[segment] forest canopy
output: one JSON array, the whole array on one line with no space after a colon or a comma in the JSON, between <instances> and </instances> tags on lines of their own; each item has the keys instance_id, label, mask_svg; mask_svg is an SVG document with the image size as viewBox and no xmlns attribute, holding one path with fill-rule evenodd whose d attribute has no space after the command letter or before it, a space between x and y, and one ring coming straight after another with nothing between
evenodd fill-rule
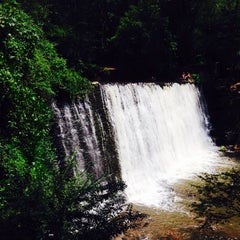
<instances>
[{"instance_id":1,"label":"forest canopy","mask_svg":"<svg viewBox=\"0 0 240 240\"><path fill-rule=\"evenodd\" d=\"M90 70L96 66L113 66L131 77L144 78L152 76L170 79L179 75L183 70L203 72L212 78L232 73L232 77L237 77L239 56L239 15L240 8L238 0L231 1L219 0L208 1L164 0L155 0L121 1L115 0L93 1L79 1L75 0L63 1L48 0L40 1L19 1L21 6L42 26L48 39L56 43L59 53L68 60L69 64L78 68L88 76L95 73Z\"/></svg>"}]
</instances>

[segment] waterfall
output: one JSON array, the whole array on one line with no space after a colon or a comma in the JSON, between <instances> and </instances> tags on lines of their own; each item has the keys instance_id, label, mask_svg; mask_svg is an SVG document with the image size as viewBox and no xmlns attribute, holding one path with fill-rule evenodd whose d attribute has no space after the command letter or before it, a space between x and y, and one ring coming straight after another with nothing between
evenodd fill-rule
<instances>
[{"instance_id":1,"label":"waterfall","mask_svg":"<svg viewBox=\"0 0 240 240\"><path fill-rule=\"evenodd\" d=\"M56 100L52 102L52 108L54 113L56 125L53 132L57 150L60 157L59 163L66 161L68 158L75 157L77 164L78 162L76 171L93 173L97 178L106 177L111 178L120 177L119 164L111 125L105 112L100 89L96 87L93 93L80 100L78 99L72 102L57 102Z\"/></svg>"},{"instance_id":2,"label":"waterfall","mask_svg":"<svg viewBox=\"0 0 240 240\"><path fill-rule=\"evenodd\" d=\"M125 193L129 202L165 209L171 209L177 198L174 189L174 184L186 179L190 179L202 172L210 172L219 159L218 150L209 135L209 125L207 116L200 92L194 84L185 84L181 85L176 83L162 87L154 83L116 84L105 84L96 86L93 94L80 101L60 104L56 102L52 104L58 128L58 139L66 158L74 154L79 164L79 170L83 171L90 166L90 170L98 177L105 175L121 176L127 186Z\"/></svg>"},{"instance_id":3,"label":"waterfall","mask_svg":"<svg viewBox=\"0 0 240 240\"><path fill-rule=\"evenodd\" d=\"M59 129L59 135L60 139L66 158L73 156L75 157L78 163L78 170L83 171L87 168L91 168L97 177L99 177L103 174L102 170L102 158L98 141L97 139L95 123L94 121L92 108L90 102L87 97L84 102L78 100L74 103L70 104L65 103L63 107L59 108L55 102L52 103L52 108L53 108L58 125Z\"/></svg>"},{"instance_id":4,"label":"waterfall","mask_svg":"<svg viewBox=\"0 0 240 240\"><path fill-rule=\"evenodd\" d=\"M211 169L212 165L217 161L218 157L217 148L212 141L208 134L208 120L203 107L200 93L197 87L191 84L187 84L181 85L176 83L162 88L159 85L151 83L143 83L139 84L106 84L101 86L104 103L114 130L114 135L117 147L121 169L122 178L127 185L126 194L129 201L138 204L163 208L171 207L171 202L174 202L176 197L172 188L172 184L178 181L192 177L201 172L205 172Z\"/></svg>"}]
</instances>

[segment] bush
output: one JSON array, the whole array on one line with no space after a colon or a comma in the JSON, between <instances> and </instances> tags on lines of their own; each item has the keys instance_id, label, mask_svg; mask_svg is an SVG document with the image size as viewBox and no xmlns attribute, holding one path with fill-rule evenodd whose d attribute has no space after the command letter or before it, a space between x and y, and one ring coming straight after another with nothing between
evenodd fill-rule
<instances>
[{"instance_id":1,"label":"bush","mask_svg":"<svg viewBox=\"0 0 240 240\"><path fill-rule=\"evenodd\" d=\"M81 96L91 90L91 85L87 79L81 77L76 71L68 69L66 61L57 54L53 44L46 40L42 31L27 14L22 11L15 1L7 1L0 4L0 89L1 93L0 104L1 131L0 146L0 239L12 240L53 239L107 239L133 226L131 221L142 217L142 215L132 211L131 207L125 204L125 200L122 194L124 187L123 182L94 181L92 177L84 173L73 175L75 160L69 159L64 166L58 166L56 153L52 146L50 134L52 116L52 112L49 105L51 98L64 93L71 97Z\"/></svg>"},{"instance_id":2,"label":"bush","mask_svg":"<svg viewBox=\"0 0 240 240\"><path fill-rule=\"evenodd\" d=\"M41 156L44 157L46 148L46 144L39 144L38 149L38 157L30 165L18 148L10 144L6 145L0 144L0 152L2 161L0 165L1 172L0 191L0 222L1 226L0 233L1 238L12 240L18 239L48 239L48 238L60 240L81 239L108 239L135 226L133 221L143 218L144 215L133 211L130 205L126 205L123 193L125 185L120 181L109 182L100 180L96 181L89 175L84 173L73 175L74 161L70 159L62 169L58 168L55 164L51 156L45 156L53 161L47 163Z\"/></svg>"},{"instance_id":3,"label":"bush","mask_svg":"<svg viewBox=\"0 0 240 240\"><path fill-rule=\"evenodd\" d=\"M198 218L203 218L203 228L210 228L213 224L220 223L224 223L228 221L235 216L240 216L240 174L238 170L233 170L228 172L224 172L217 174L205 174L199 177L203 181L202 185L195 186L197 190L198 194L198 201L192 203L192 209L194 213L196 213Z\"/></svg>"}]
</instances>

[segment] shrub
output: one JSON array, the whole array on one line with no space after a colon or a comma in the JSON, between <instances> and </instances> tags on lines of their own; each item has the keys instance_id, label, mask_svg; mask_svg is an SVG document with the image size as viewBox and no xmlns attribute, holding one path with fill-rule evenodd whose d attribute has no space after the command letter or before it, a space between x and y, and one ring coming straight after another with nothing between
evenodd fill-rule
<instances>
[{"instance_id":1,"label":"shrub","mask_svg":"<svg viewBox=\"0 0 240 240\"><path fill-rule=\"evenodd\" d=\"M202 185L195 186L197 190L198 194L198 200L191 205L193 210L197 215L197 217L203 218L203 228L207 227L211 227L211 225L218 223L224 223L228 221L235 216L240 216L240 175L238 170L233 170L228 172L224 172L217 174L205 174L199 177L203 181Z\"/></svg>"}]
</instances>

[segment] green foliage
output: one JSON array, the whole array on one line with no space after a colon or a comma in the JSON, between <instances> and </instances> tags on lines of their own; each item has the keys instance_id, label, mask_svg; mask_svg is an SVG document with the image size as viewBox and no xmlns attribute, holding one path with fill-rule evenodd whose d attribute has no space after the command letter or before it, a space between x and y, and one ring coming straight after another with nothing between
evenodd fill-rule
<instances>
[{"instance_id":1,"label":"green foliage","mask_svg":"<svg viewBox=\"0 0 240 240\"><path fill-rule=\"evenodd\" d=\"M197 217L203 219L203 223L202 227L210 227L214 224L219 223L224 223L233 217L236 216L240 217L240 175L238 170L233 170L228 172L224 172L217 174L205 174L199 177L203 181L202 185L195 186L197 190L198 194L197 198L197 202L192 203L192 208L193 212L197 214Z\"/></svg>"},{"instance_id":2,"label":"green foliage","mask_svg":"<svg viewBox=\"0 0 240 240\"><path fill-rule=\"evenodd\" d=\"M200 84L203 80L201 78L200 74L194 73L193 74L192 72L191 77L193 80L195 84Z\"/></svg>"},{"instance_id":3,"label":"green foliage","mask_svg":"<svg viewBox=\"0 0 240 240\"><path fill-rule=\"evenodd\" d=\"M50 163L46 164L45 159L40 159L39 156L30 164L19 148L12 144L1 144L1 154L0 154L2 161L0 165L1 171L0 187L1 191L0 206L0 211L1 215L0 220L1 225L0 236L6 239L31 239L39 234L41 235L44 228L44 223L46 220L47 213L46 198L51 198L51 184ZM45 157L48 152L45 146L38 145L38 148Z\"/></svg>"},{"instance_id":4,"label":"green foliage","mask_svg":"<svg viewBox=\"0 0 240 240\"><path fill-rule=\"evenodd\" d=\"M35 154L36 157L32 163L28 163L19 149L12 144L0 145L0 154L1 160L0 167L1 171L0 192L0 221L1 227L0 232L0 236L10 240L19 239L48 239L51 235L53 239L59 240L82 239L108 239L134 226L134 221L145 216L131 210L131 206L125 205L125 200L122 194L124 187L122 182L103 182L102 180L96 181L90 176L84 173L73 175L73 161L70 159L61 169L54 165L52 156L46 156L48 146L44 143L40 143L36 149Z\"/></svg>"},{"instance_id":5,"label":"green foliage","mask_svg":"<svg viewBox=\"0 0 240 240\"><path fill-rule=\"evenodd\" d=\"M48 96L48 95L55 94L59 95L63 91L67 93L72 97L76 97L78 95L82 96L90 91L92 87L88 80L80 76L75 70L71 70L67 67L67 63L65 59L59 57L57 53L54 48L53 44L45 40L39 43L39 48L34 50L33 57L29 62L29 73L28 78L32 80L33 88L38 92Z\"/></svg>"},{"instance_id":6,"label":"green foliage","mask_svg":"<svg viewBox=\"0 0 240 240\"><path fill-rule=\"evenodd\" d=\"M0 145L0 238L11 240L54 239L58 240L81 239L107 239L133 226L131 221L144 217L132 211L131 207L125 204L125 200L122 194L125 185L120 182L111 182L104 179L96 181L90 176L84 173L73 175L73 169L76 169L75 161L71 159L58 167L56 154L52 146L50 134L52 115L50 103L52 97L80 97L89 92L92 88L91 84L76 71L68 68L66 60L60 57L56 51L54 45L46 39L42 30L34 22L31 17L24 12L15 1L6 1L0 4L0 88L1 93L0 104L0 130L1 134ZM42 8L37 4L36 9Z\"/></svg>"},{"instance_id":7,"label":"green foliage","mask_svg":"<svg viewBox=\"0 0 240 240\"><path fill-rule=\"evenodd\" d=\"M74 71L68 70L66 60L59 57L52 43L44 39L44 35L42 31L33 21L28 15L18 8L10 4L0 4L0 19L1 53L2 65L8 66L10 73L18 74L19 78L18 81L25 86L29 86L40 95L45 97L50 96L62 89L73 96L77 94L83 94L87 92L91 89L91 86L87 80L83 78Z\"/></svg>"},{"instance_id":8,"label":"green foliage","mask_svg":"<svg viewBox=\"0 0 240 240\"><path fill-rule=\"evenodd\" d=\"M128 71L133 74L141 75L143 70L148 76L164 74L164 80L168 75L174 79L183 71L199 72L199 68L212 78L215 78L215 63L221 63L223 70L232 69L236 73L239 60L239 1L215 0L211 1L181 0L155 0L147 1L143 0L137 1L133 0L129 1L110 0L96 1L87 1L65 0L60 2L55 0L35 0L30 2L25 0L18 0L21 4L34 18L44 26L45 33L52 41L56 42L58 51L66 58L71 65L78 69L80 60L87 64L84 75L93 76L97 75L88 70L88 66L95 64L102 66L113 66L122 71ZM172 77L174 69L176 75Z\"/></svg>"},{"instance_id":9,"label":"green foliage","mask_svg":"<svg viewBox=\"0 0 240 240\"><path fill-rule=\"evenodd\" d=\"M174 66L173 61L177 47L177 44L172 34L168 30L168 18L164 16L159 1L151 0L153 1L147 1L141 0L135 5L131 5L128 10L121 19L115 35L111 39L115 45L115 50L120 60L119 64L124 68L131 71L141 71L140 74L148 75L153 74L154 75L168 71L168 69Z\"/></svg>"},{"instance_id":10,"label":"green foliage","mask_svg":"<svg viewBox=\"0 0 240 240\"><path fill-rule=\"evenodd\" d=\"M6 125L4 126L3 133L5 136L10 137L20 145L27 156L33 157L33 149L40 140L48 136L50 127L50 121L52 117L51 110L48 103L51 97L62 94L72 97L79 95L81 96L91 90L91 85L88 80L80 76L75 70L68 70L66 60L58 56L53 44L46 40L42 31L25 12L19 9L17 4L4 3L0 5L0 34L1 38L0 43L0 89L3 94L1 97L1 104L4 111L4 117L3 121Z\"/></svg>"},{"instance_id":11,"label":"green foliage","mask_svg":"<svg viewBox=\"0 0 240 240\"><path fill-rule=\"evenodd\" d=\"M216 0L211 2L207 1L203 1L199 4L198 13L196 20L195 34L194 35L196 55L201 55L205 60L205 65L210 65L214 63L221 63L224 70L232 65L236 65L239 60L237 54L239 50L239 24L240 11L239 6L239 1L224 1Z\"/></svg>"},{"instance_id":12,"label":"green foliage","mask_svg":"<svg viewBox=\"0 0 240 240\"><path fill-rule=\"evenodd\" d=\"M138 220L146 216L144 215L133 211L131 206L125 204L125 199L122 192L126 186L120 181L103 181L103 179L96 181L90 176L83 173L78 173L73 177L67 177L72 170L72 164L66 166L60 173L56 172L54 179L56 182L54 193L54 197L59 200L54 207L56 208L53 213L50 223L51 228L50 232L54 233L55 239L87 239L91 240L100 239L110 239L118 234L125 231L130 228L135 226L134 221ZM58 219L55 218L57 214Z\"/></svg>"}]
</instances>

